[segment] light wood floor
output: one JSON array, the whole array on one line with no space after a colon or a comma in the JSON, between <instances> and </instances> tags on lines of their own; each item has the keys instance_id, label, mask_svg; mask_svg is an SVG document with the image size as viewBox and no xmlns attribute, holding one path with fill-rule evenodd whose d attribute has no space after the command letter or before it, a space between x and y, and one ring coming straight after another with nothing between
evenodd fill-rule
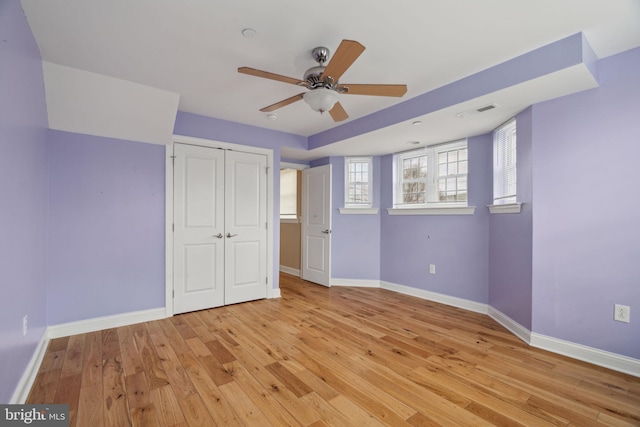
<instances>
[{"instance_id":1,"label":"light wood floor","mask_svg":"<svg viewBox=\"0 0 640 427\"><path fill-rule=\"evenodd\" d=\"M28 403L70 403L71 426L258 426L377 426L381 425L446 426L640 425L640 379L577 361L526 346L489 317L379 289L351 288L323 288L284 274L280 277L282 298L252 302L175 316L168 319L51 340Z\"/></svg>"}]
</instances>

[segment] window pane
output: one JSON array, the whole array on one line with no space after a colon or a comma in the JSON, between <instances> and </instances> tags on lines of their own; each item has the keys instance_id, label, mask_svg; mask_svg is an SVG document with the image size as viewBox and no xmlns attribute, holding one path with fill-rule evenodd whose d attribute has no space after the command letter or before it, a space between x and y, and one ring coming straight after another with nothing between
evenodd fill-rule
<instances>
[{"instance_id":1,"label":"window pane","mask_svg":"<svg viewBox=\"0 0 640 427\"><path fill-rule=\"evenodd\" d=\"M494 168L493 172L494 178L494 203L508 199L516 201L516 121L512 120L494 131L493 139L494 149Z\"/></svg>"},{"instance_id":2,"label":"window pane","mask_svg":"<svg viewBox=\"0 0 640 427\"><path fill-rule=\"evenodd\" d=\"M457 189L458 191L462 191L462 190L466 191L467 187L467 178L465 177L461 177L457 178Z\"/></svg>"},{"instance_id":3,"label":"window pane","mask_svg":"<svg viewBox=\"0 0 640 427\"><path fill-rule=\"evenodd\" d=\"M464 161L460 161L458 164L458 173L461 174L467 174L468 172L468 163L465 159Z\"/></svg>"},{"instance_id":4,"label":"window pane","mask_svg":"<svg viewBox=\"0 0 640 427\"><path fill-rule=\"evenodd\" d=\"M458 164L456 163L449 163L448 168L448 173L449 175L453 175L458 173Z\"/></svg>"},{"instance_id":5,"label":"window pane","mask_svg":"<svg viewBox=\"0 0 640 427\"><path fill-rule=\"evenodd\" d=\"M298 171L294 169L282 169L280 172L280 215L297 216L297 175Z\"/></svg>"}]
</instances>

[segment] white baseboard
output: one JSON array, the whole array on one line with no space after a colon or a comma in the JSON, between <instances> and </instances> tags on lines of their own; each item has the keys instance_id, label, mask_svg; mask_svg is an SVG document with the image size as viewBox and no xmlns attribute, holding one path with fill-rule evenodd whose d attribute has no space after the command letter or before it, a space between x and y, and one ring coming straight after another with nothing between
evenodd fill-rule
<instances>
[{"instance_id":1,"label":"white baseboard","mask_svg":"<svg viewBox=\"0 0 640 427\"><path fill-rule=\"evenodd\" d=\"M425 290L414 288L407 286L381 281L381 288L420 298L452 306L483 314L488 314L489 305L457 297L447 295Z\"/></svg>"},{"instance_id":2,"label":"white baseboard","mask_svg":"<svg viewBox=\"0 0 640 427\"><path fill-rule=\"evenodd\" d=\"M495 308L489 307L489 316L507 329L527 344L534 347L603 367L638 377L640 377L640 360L579 344L531 332L523 326Z\"/></svg>"},{"instance_id":3,"label":"white baseboard","mask_svg":"<svg viewBox=\"0 0 640 427\"><path fill-rule=\"evenodd\" d=\"M500 311L492 307L489 307L488 315L494 320L500 324L524 342L530 345L531 339L531 332L527 329Z\"/></svg>"},{"instance_id":4,"label":"white baseboard","mask_svg":"<svg viewBox=\"0 0 640 427\"><path fill-rule=\"evenodd\" d=\"M268 296L269 299L274 298L279 298L281 297L281 293L280 288L276 288L278 289L272 289L270 292L270 296Z\"/></svg>"},{"instance_id":5,"label":"white baseboard","mask_svg":"<svg viewBox=\"0 0 640 427\"><path fill-rule=\"evenodd\" d=\"M164 307L160 308L101 317L56 325L47 327L47 334L50 339L91 332L112 328L166 318L166 311Z\"/></svg>"},{"instance_id":6,"label":"white baseboard","mask_svg":"<svg viewBox=\"0 0 640 427\"><path fill-rule=\"evenodd\" d=\"M359 287L380 288L382 283L378 280L356 279L342 279L332 278L330 282L331 286L338 286Z\"/></svg>"},{"instance_id":7,"label":"white baseboard","mask_svg":"<svg viewBox=\"0 0 640 427\"><path fill-rule=\"evenodd\" d=\"M46 351L49 341L47 330L45 330L20 380L13 394L9 403L12 404L24 404L27 398L35 380Z\"/></svg>"},{"instance_id":8,"label":"white baseboard","mask_svg":"<svg viewBox=\"0 0 640 427\"><path fill-rule=\"evenodd\" d=\"M300 277L301 273L299 269L297 269L289 267L282 265L279 266L280 271L285 273L299 277Z\"/></svg>"},{"instance_id":9,"label":"white baseboard","mask_svg":"<svg viewBox=\"0 0 640 427\"><path fill-rule=\"evenodd\" d=\"M566 356L610 369L628 374L636 377L640 377L640 359L632 358L587 346L535 333L531 333L531 346Z\"/></svg>"}]
</instances>

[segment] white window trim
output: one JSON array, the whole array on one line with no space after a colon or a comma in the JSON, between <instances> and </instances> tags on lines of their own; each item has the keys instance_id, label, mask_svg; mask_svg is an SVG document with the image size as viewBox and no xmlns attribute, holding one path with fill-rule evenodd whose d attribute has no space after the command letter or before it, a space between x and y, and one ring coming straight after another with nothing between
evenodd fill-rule
<instances>
[{"instance_id":1,"label":"white window trim","mask_svg":"<svg viewBox=\"0 0 640 427\"><path fill-rule=\"evenodd\" d=\"M517 204L517 123L515 117L508 120L493 131L493 202L492 206L505 205L512 205ZM512 126L516 128L515 151L513 154L516 158L515 163L513 167L516 172L516 186L514 194L496 194L504 187L500 184L504 182L506 172L504 166L504 164L499 162L499 150L497 136L498 132L503 132L505 128L509 128Z\"/></svg>"},{"instance_id":2,"label":"white window trim","mask_svg":"<svg viewBox=\"0 0 640 427\"><path fill-rule=\"evenodd\" d=\"M373 203L373 158L370 156L344 157L344 208L340 208L340 212L343 213L341 209L358 210L365 210L372 209ZM350 161L364 162L368 163L368 188L367 192L369 197L368 203L357 204L347 202L348 197L349 171L348 165Z\"/></svg>"},{"instance_id":3,"label":"white window trim","mask_svg":"<svg viewBox=\"0 0 640 427\"><path fill-rule=\"evenodd\" d=\"M515 203L499 204L487 205L488 209L491 214L506 214L521 213L521 207L522 203L517 202Z\"/></svg>"},{"instance_id":4,"label":"white window trim","mask_svg":"<svg viewBox=\"0 0 640 427\"><path fill-rule=\"evenodd\" d=\"M475 206L443 206L444 207L399 208L387 208L388 214L392 216L397 215L473 215L475 212Z\"/></svg>"},{"instance_id":5,"label":"white window trim","mask_svg":"<svg viewBox=\"0 0 640 427\"><path fill-rule=\"evenodd\" d=\"M438 166L437 161L437 154L442 147L448 150L458 149L464 147L468 148L468 139L463 139L429 146L396 154L393 164L393 174L394 178L393 189L394 204L392 208L387 208L389 215L473 215L475 208L474 206L468 206L468 202L427 202L423 204L405 204L399 203L400 195L398 189L401 178L401 169L399 165L402 159L422 154L428 154L428 170L433 171L437 171ZM435 172L427 175L427 200L429 191L437 191L437 173Z\"/></svg>"},{"instance_id":6,"label":"white window trim","mask_svg":"<svg viewBox=\"0 0 640 427\"><path fill-rule=\"evenodd\" d=\"M359 215L377 215L380 209L376 208L365 208L361 207L355 208L347 207L345 208L339 208L339 210L340 214Z\"/></svg>"}]
</instances>

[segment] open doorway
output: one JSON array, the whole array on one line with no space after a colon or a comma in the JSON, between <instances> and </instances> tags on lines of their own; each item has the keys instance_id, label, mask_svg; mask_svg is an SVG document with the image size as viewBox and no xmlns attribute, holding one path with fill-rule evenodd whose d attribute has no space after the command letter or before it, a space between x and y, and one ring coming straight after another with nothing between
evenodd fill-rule
<instances>
[{"instance_id":1,"label":"open doorway","mask_svg":"<svg viewBox=\"0 0 640 427\"><path fill-rule=\"evenodd\" d=\"M297 276L301 276L301 237L302 193L302 169L285 166L280 169L280 271Z\"/></svg>"}]
</instances>

